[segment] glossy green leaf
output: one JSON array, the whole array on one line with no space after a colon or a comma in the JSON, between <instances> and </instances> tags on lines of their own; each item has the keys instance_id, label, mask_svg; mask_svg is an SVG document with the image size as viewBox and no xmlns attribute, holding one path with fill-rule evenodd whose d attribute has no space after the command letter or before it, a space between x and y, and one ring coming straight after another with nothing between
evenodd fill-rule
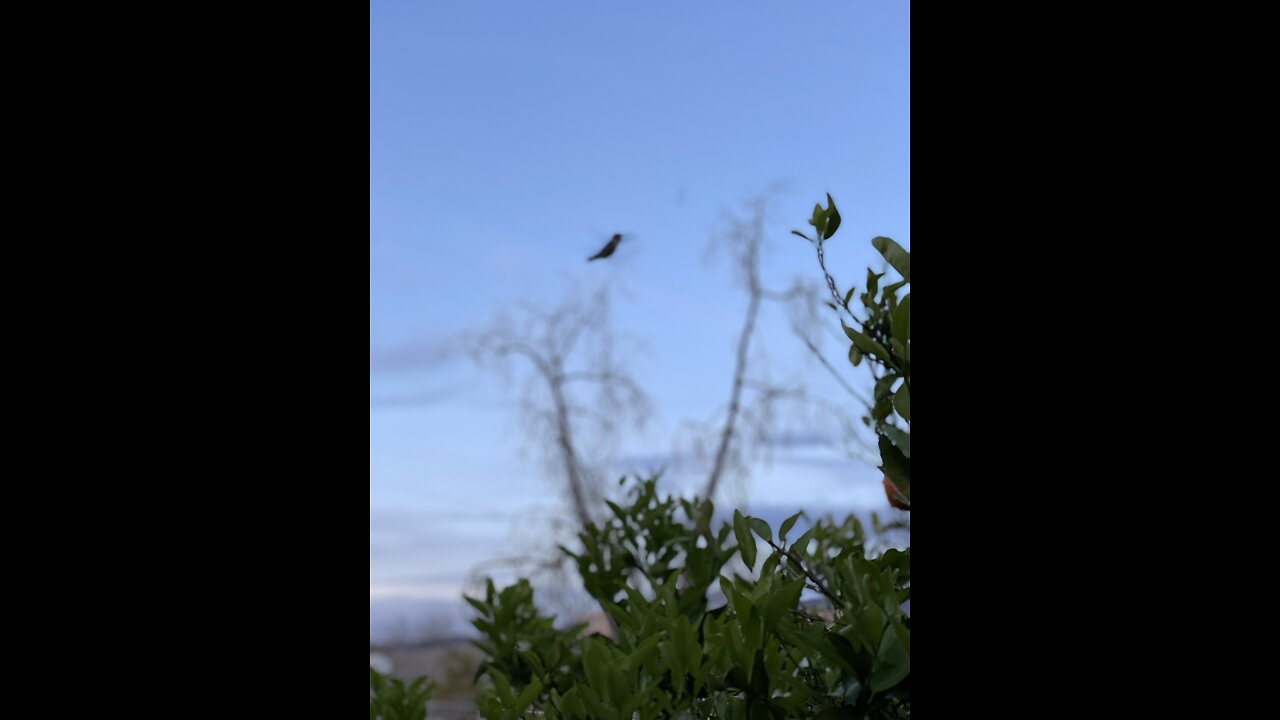
<instances>
[{"instance_id":1,"label":"glossy green leaf","mask_svg":"<svg viewBox=\"0 0 1280 720\"><path fill-rule=\"evenodd\" d=\"M780 542L785 542L786 535L790 529L794 526L797 521L803 514L803 512L797 512L797 513L783 521L779 530L779 538Z\"/></svg>"},{"instance_id":2,"label":"glossy green leaf","mask_svg":"<svg viewBox=\"0 0 1280 720\"><path fill-rule=\"evenodd\" d=\"M529 707L537 697L543 688L542 682L535 678L524 689L510 706L509 714L507 716L510 720L514 720L522 715Z\"/></svg>"},{"instance_id":3,"label":"glossy green leaf","mask_svg":"<svg viewBox=\"0 0 1280 720\"><path fill-rule=\"evenodd\" d=\"M797 607L806 582L806 578L800 577L784 585L764 600L764 620L767 627L772 628L787 614Z\"/></svg>"},{"instance_id":4,"label":"glossy green leaf","mask_svg":"<svg viewBox=\"0 0 1280 720\"><path fill-rule=\"evenodd\" d=\"M873 397L877 400L892 398L892 386L899 378L896 372L890 372L877 380L873 390Z\"/></svg>"},{"instance_id":5,"label":"glossy green leaf","mask_svg":"<svg viewBox=\"0 0 1280 720\"><path fill-rule=\"evenodd\" d=\"M761 566L760 575L761 579L768 577L776 568L779 563L780 554L775 551L770 553Z\"/></svg>"},{"instance_id":6,"label":"glossy green leaf","mask_svg":"<svg viewBox=\"0 0 1280 720\"><path fill-rule=\"evenodd\" d=\"M832 198L828 192L827 196L828 200L828 208L826 211L826 222L824 239L828 239L834 235L838 229L841 223L841 217Z\"/></svg>"},{"instance_id":7,"label":"glossy green leaf","mask_svg":"<svg viewBox=\"0 0 1280 720\"><path fill-rule=\"evenodd\" d=\"M890 338L890 348L893 354L898 360L899 365L910 361L909 347L906 346L896 338Z\"/></svg>"},{"instance_id":8,"label":"glossy green leaf","mask_svg":"<svg viewBox=\"0 0 1280 720\"><path fill-rule=\"evenodd\" d=\"M877 401L873 407L872 414L876 421L883 421L888 417L892 410L892 398L887 396Z\"/></svg>"},{"instance_id":9,"label":"glossy green leaf","mask_svg":"<svg viewBox=\"0 0 1280 720\"><path fill-rule=\"evenodd\" d=\"M754 569L757 550L755 541L752 536L745 518L739 511L734 510L733 529L743 561L749 569Z\"/></svg>"},{"instance_id":10,"label":"glossy green leaf","mask_svg":"<svg viewBox=\"0 0 1280 720\"><path fill-rule=\"evenodd\" d=\"M875 303L875 298L878 291L878 286L879 280L883 277L884 273L875 273L868 267L867 276L867 292L866 290L867 301L865 304L870 305Z\"/></svg>"},{"instance_id":11,"label":"glossy green leaf","mask_svg":"<svg viewBox=\"0 0 1280 720\"><path fill-rule=\"evenodd\" d=\"M791 546L796 552L802 554L806 553L808 544L813 538L816 527L811 527L798 538L797 538Z\"/></svg>"},{"instance_id":12,"label":"glossy green leaf","mask_svg":"<svg viewBox=\"0 0 1280 720\"><path fill-rule=\"evenodd\" d=\"M819 239L823 238L827 221L826 216L819 203L815 203L812 215L808 223L815 228L816 234Z\"/></svg>"},{"instance_id":13,"label":"glossy green leaf","mask_svg":"<svg viewBox=\"0 0 1280 720\"><path fill-rule=\"evenodd\" d=\"M904 344L908 342L910 338L910 296L909 294L900 301L891 318L892 334L893 338Z\"/></svg>"},{"instance_id":14,"label":"glossy green leaf","mask_svg":"<svg viewBox=\"0 0 1280 720\"><path fill-rule=\"evenodd\" d=\"M894 396L893 403L894 408L901 417L909 423L911 421L910 414L910 397L908 387L904 381Z\"/></svg>"},{"instance_id":15,"label":"glossy green leaf","mask_svg":"<svg viewBox=\"0 0 1280 720\"><path fill-rule=\"evenodd\" d=\"M910 501L910 461L886 436L881 436L878 442L882 463L880 468L898 487L906 498Z\"/></svg>"},{"instance_id":16,"label":"glossy green leaf","mask_svg":"<svg viewBox=\"0 0 1280 720\"><path fill-rule=\"evenodd\" d=\"M872 239L872 244L893 268L899 272L906 281L910 282L910 254L892 239L885 237L877 237Z\"/></svg>"},{"instance_id":17,"label":"glossy green leaf","mask_svg":"<svg viewBox=\"0 0 1280 720\"><path fill-rule=\"evenodd\" d=\"M881 692L893 687L906 678L910 671L910 658L891 626L885 628L882 638L876 653L876 667L868 681L869 687L876 692Z\"/></svg>"},{"instance_id":18,"label":"glossy green leaf","mask_svg":"<svg viewBox=\"0 0 1280 720\"><path fill-rule=\"evenodd\" d=\"M540 659L534 653L525 651L518 651L519 655L538 677L546 677L546 671Z\"/></svg>"},{"instance_id":19,"label":"glossy green leaf","mask_svg":"<svg viewBox=\"0 0 1280 720\"><path fill-rule=\"evenodd\" d=\"M887 349L879 342L858 331L848 327L842 320L841 324L846 335L858 349L867 354L873 354L886 363L892 363L892 359Z\"/></svg>"},{"instance_id":20,"label":"glossy green leaf","mask_svg":"<svg viewBox=\"0 0 1280 720\"><path fill-rule=\"evenodd\" d=\"M887 436L906 458L910 459L910 434L896 427L890 425L886 425L879 429L886 436Z\"/></svg>"},{"instance_id":21,"label":"glossy green leaf","mask_svg":"<svg viewBox=\"0 0 1280 720\"><path fill-rule=\"evenodd\" d=\"M750 527L758 535L770 543L773 538L771 529L767 522L759 518L753 517L748 517L747 521Z\"/></svg>"},{"instance_id":22,"label":"glossy green leaf","mask_svg":"<svg viewBox=\"0 0 1280 720\"><path fill-rule=\"evenodd\" d=\"M863 358L863 354L856 346L851 344L849 348L848 355L849 360L854 367L858 366L861 362Z\"/></svg>"}]
</instances>

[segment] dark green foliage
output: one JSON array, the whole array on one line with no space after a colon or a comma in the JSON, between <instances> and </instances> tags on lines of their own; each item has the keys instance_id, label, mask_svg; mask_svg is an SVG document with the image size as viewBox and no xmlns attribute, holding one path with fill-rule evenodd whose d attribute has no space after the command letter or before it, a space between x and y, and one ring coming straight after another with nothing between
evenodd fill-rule
<instances>
[{"instance_id":1,"label":"dark green foliage","mask_svg":"<svg viewBox=\"0 0 1280 720\"><path fill-rule=\"evenodd\" d=\"M875 237L871 244L901 276L901 280L882 286L883 273L867 272L866 290L858 295L864 311L856 314L849 304L857 288L850 287L841 299L837 289L837 283L826 269L823 257L823 242L831 238L839 224L839 215L828 194L829 208L824 211L817 205L810 223L820 230L813 242L828 285L840 304L831 306L846 313L839 319L850 344L847 354L852 365L857 366L867 359L877 380L874 386L872 411L864 420L880 435L881 470L897 487L908 502L911 496L910 483L910 296L906 289L910 282L910 254L891 238Z\"/></svg>"},{"instance_id":2,"label":"dark green foliage","mask_svg":"<svg viewBox=\"0 0 1280 720\"><path fill-rule=\"evenodd\" d=\"M435 689L435 685L425 678L419 678L406 686L403 681L385 676L370 667L370 720L423 720L427 714L426 704Z\"/></svg>"},{"instance_id":3,"label":"dark green foliage","mask_svg":"<svg viewBox=\"0 0 1280 720\"><path fill-rule=\"evenodd\" d=\"M903 717L910 663L910 622L899 606L909 598L910 551L893 551L878 558L866 558L862 526L855 517L838 524L820 519L792 542L777 538L764 520L735 513L733 522L713 528L710 502L658 497L655 478L634 483L627 504L613 506L614 517L602 526L590 525L582 534L583 552L568 551L617 629L617 642L601 636L579 637L580 627L561 632L534 609L528 584L523 581L499 593L489 586L484 599L469 599L481 613L474 623L484 636L479 644L491 657L481 671L490 678L479 700L485 718L517 718L537 708L549 718L625 720L637 713L640 718L807 718L838 711L841 717ZM768 550L759 573L749 578L722 572L735 553L745 561L760 547ZM817 603L800 604L806 586L818 590Z\"/></svg>"}]
</instances>

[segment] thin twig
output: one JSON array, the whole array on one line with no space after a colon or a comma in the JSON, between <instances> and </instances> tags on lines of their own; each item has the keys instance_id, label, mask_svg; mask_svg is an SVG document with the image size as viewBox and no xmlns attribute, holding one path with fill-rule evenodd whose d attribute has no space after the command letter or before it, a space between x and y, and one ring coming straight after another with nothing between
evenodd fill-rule
<instances>
[{"instance_id":1,"label":"thin twig","mask_svg":"<svg viewBox=\"0 0 1280 720\"><path fill-rule=\"evenodd\" d=\"M820 234L819 234L815 243L819 264L824 274L829 289L838 307L843 309L856 324L863 324L853 314L848 308L836 287L835 280L827 270L825 263L825 258L823 248L823 240Z\"/></svg>"},{"instance_id":2,"label":"thin twig","mask_svg":"<svg viewBox=\"0 0 1280 720\"><path fill-rule=\"evenodd\" d=\"M827 619L807 613L797 609L792 609L791 612L797 616L811 622L819 622L826 625L830 623Z\"/></svg>"},{"instance_id":3,"label":"thin twig","mask_svg":"<svg viewBox=\"0 0 1280 720\"><path fill-rule=\"evenodd\" d=\"M831 364L812 341L808 338L802 338L807 347L817 358L820 362L849 394L865 406L871 408L872 404L864 397L853 389Z\"/></svg>"},{"instance_id":4,"label":"thin twig","mask_svg":"<svg viewBox=\"0 0 1280 720\"><path fill-rule=\"evenodd\" d=\"M776 551L782 554L794 564L808 579L814 583L815 589L827 597L834 603L836 607L843 607L843 603L827 589L818 576L805 567L803 563L789 550L778 546L771 540L766 538L766 542Z\"/></svg>"}]
</instances>

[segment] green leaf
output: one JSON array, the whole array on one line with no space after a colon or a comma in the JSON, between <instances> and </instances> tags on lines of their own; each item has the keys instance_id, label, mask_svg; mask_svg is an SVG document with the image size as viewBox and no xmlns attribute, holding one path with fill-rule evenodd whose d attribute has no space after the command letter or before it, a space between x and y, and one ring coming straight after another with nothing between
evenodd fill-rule
<instances>
[{"instance_id":1,"label":"green leaf","mask_svg":"<svg viewBox=\"0 0 1280 720\"><path fill-rule=\"evenodd\" d=\"M910 658L894 630L891 624L885 630L876 653L877 666L869 679L868 684L874 692L880 692L891 688L906 678L910 671Z\"/></svg>"},{"instance_id":2,"label":"green leaf","mask_svg":"<svg viewBox=\"0 0 1280 720\"><path fill-rule=\"evenodd\" d=\"M750 598L743 595L743 602L747 605L748 611L745 615L739 613L738 618L743 635L743 650L747 653L753 653L761 649L764 643L764 626L763 617L758 608L753 605Z\"/></svg>"},{"instance_id":3,"label":"green leaf","mask_svg":"<svg viewBox=\"0 0 1280 720\"><path fill-rule=\"evenodd\" d=\"M772 630L787 612L797 607L806 581L802 576L783 586L764 599L764 620L767 626Z\"/></svg>"},{"instance_id":4,"label":"green leaf","mask_svg":"<svg viewBox=\"0 0 1280 720\"><path fill-rule=\"evenodd\" d=\"M910 295L908 294L899 303L891 318L892 337L905 345L910 340Z\"/></svg>"},{"instance_id":5,"label":"green leaf","mask_svg":"<svg viewBox=\"0 0 1280 720\"><path fill-rule=\"evenodd\" d=\"M820 204L815 203L814 209L811 218L808 222L814 227L818 238L823 238L827 219L826 215L822 209Z\"/></svg>"},{"instance_id":6,"label":"green leaf","mask_svg":"<svg viewBox=\"0 0 1280 720\"><path fill-rule=\"evenodd\" d=\"M568 716L582 717L586 717L588 712L579 695L579 691L577 687L571 688L561 696L557 697L555 689L552 689L552 699L554 704L564 714Z\"/></svg>"},{"instance_id":7,"label":"green leaf","mask_svg":"<svg viewBox=\"0 0 1280 720\"><path fill-rule=\"evenodd\" d=\"M650 636L640 643L631 653L627 660L628 670L633 674L638 674L641 667L646 665L657 652L657 644L664 636L660 634L655 634Z\"/></svg>"},{"instance_id":8,"label":"green leaf","mask_svg":"<svg viewBox=\"0 0 1280 720\"><path fill-rule=\"evenodd\" d=\"M791 548L797 552L803 554L807 552L806 548L809 541L812 540L815 534L816 526L810 528L792 543Z\"/></svg>"},{"instance_id":9,"label":"green leaf","mask_svg":"<svg viewBox=\"0 0 1280 720\"><path fill-rule=\"evenodd\" d=\"M768 577L776 568L780 559L780 553L776 552L771 552L764 562L761 567L760 575L761 579Z\"/></svg>"},{"instance_id":10,"label":"green leaf","mask_svg":"<svg viewBox=\"0 0 1280 720\"><path fill-rule=\"evenodd\" d=\"M849 661L843 653L837 651L833 639L845 640L834 633L830 634L817 630L809 634L803 632L781 631L780 634L793 644L805 650L810 657L820 656L838 666L846 672L852 675L858 674L857 670Z\"/></svg>"},{"instance_id":11,"label":"green leaf","mask_svg":"<svg viewBox=\"0 0 1280 720\"><path fill-rule=\"evenodd\" d=\"M488 608L482 603L476 599L470 597L464 596L464 599L471 605L483 616L488 616L489 614Z\"/></svg>"},{"instance_id":12,"label":"green leaf","mask_svg":"<svg viewBox=\"0 0 1280 720\"><path fill-rule=\"evenodd\" d=\"M754 655L748 690L751 695L755 696L756 700L762 702L769 697L769 678L764 662L764 652L758 649ZM765 719L769 718L767 711L762 715ZM754 718L756 714L752 713L749 717Z\"/></svg>"},{"instance_id":13,"label":"green leaf","mask_svg":"<svg viewBox=\"0 0 1280 720\"><path fill-rule=\"evenodd\" d=\"M497 696L505 704L510 704L515 696L510 684L505 675L495 668L491 668L488 673L490 678L494 683Z\"/></svg>"},{"instance_id":14,"label":"green leaf","mask_svg":"<svg viewBox=\"0 0 1280 720\"><path fill-rule=\"evenodd\" d=\"M546 677L546 671L541 661L535 653L517 650L519 655L532 670L535 675L539 677Z\"/></svg>"},{"instance_id":15,"label":"green leaf","mask_svg":"<svg viewBox=\"0 0 1280 720\"><path fill-rule=\"evenodd\" d=\"M803 511L801 511L783 521L779 530L779 539L781 542L785 542L787 532L793 527L799 518L803 515Z\"/></svg>"},{"instance_id":16,"label":"green leaf","mask_svg":"<svg viewBox=\"0 0 1280 720\"><path fill-rule=\"evenodd\" d=\"M542 682L535 678L524 689L516 699L511 708L515 712L509 712L508 717L513 719L519 717L530 706L540 693L543 687Z\"/></svg>"},{"instance_id":17,"label":"green leaf","mask_svg":"<svg viewBox=\"0 0 1280 720\"><path fill-rule=\"evenodd\" d=\"M857 348L864 353L869 354L874 354L887 364L892 364L892 359L887 349L880 343L860 332L848 327L841 319L841 324L845 333Z\"/></svg>"},{"instance_id":18,"label":"green leaf","mask_svg":"<svg viewBox=\"0 0 1280 720\"><path fill-rule=\"evenodd\" d=\"M847 292L843 299L843 305L847 308L851 297L856 288L852 286Z\"/></svg>"},{"instance_id":19,"label":"green leaf","mask_svg":"<svg viewBox=\"0 0 1280 720\"><path fill-rule=\"evenodd\" d=\"M733 610L744 622L749 615L751 610L751 603L750 598L739 592L733 585L732 581L721 575L720 580L721 590L725 597L728 604Z\"/></svg>"},{"instance_id":20,"label":"green leaf","mask_svg":"<svg viewBox=\"0 0 1280 720\"><path fill-rule=\"evenodd\" d=\"M800 232L792 229L791 233L800 237L812 243L813 241L812 239Z\"/></svg>"},{"instance_id":21,"label":"green leaf","mask_svg":"<svg viewBox=\"0 0 1280 720\"><path fill-rule=\"evenodd\" d=\"M733 529L742 558L749 570L754 568L757 550L755 541L752 536L745 518L739 511L734 510Z\"/></svg>"},{"instance_id":22,"label":"green leaf","mask_svg":"<svg viewBox=\"0 0 1280 720\"><path fill-rule=\"evenodd\" d=\"M772 542L772 532L770 527L767 522L759 518L753 517L748 517L747 521L750 527L758 535L763 538L768 542Z\"/></svg>"},{"instance_id":23,"label":"green leaf","mask_svg":"<svg viewBox=\"0 0 1280 720\"><path fill-rule=\"evenodd\" d=\"M841 223L841 217L832 198L828 192L827 196L828 200L828 208L826 212L827 219L824 239L828 239L835 234Z\"/></svg>"},{"instance_id":24,"label":"green leaf","mask_svg":"<svg viewBox=\"0 0 1280 720\"><path fill-rule=\"evenodd\" d=\"M873 390L873 397L878 401L884 399L891 399L892 391L892 385L900 378L895 372L889 372L875 383Z\"/></svg>"},{"instance_id":25,"label":"green leaf","mask_svg":"<svg viewBox=\"0 0 1280 720\"><path fill-rule=\"evenodd\" d=\"M855 367L859 365L863 358L863 354L856 346L851 344L848 353L848 357L851 363Z\"/></svg>"},{"instance_id":26,"label":"green leaf","mask_svg":"<svg viewBox=\"0 0 1280 720\"><path fill-rule=\"evenodd\" d=\"M906 498L910 501L910 461L888 438L882 435L878 442L882 463L880 468L898 487Z\"/></svg>"},{"instance_id":27,"label":"green leaf","mask_svg":"<svg viewBox=\"0 0 1280 720\"><path fill-rule=\"evenodd\" d=\"M892 239L885 237L877 237L872 239L872 244L893 268L899 272L906 281L910 282L910 254Z\"/></svg>"},{"instance_id":28,"label":"green leaf","mask_svg":"<svg viewBox=\"0 0 1280 720\"><path fill-rule=\"evenodd\" d=\"M586 639L582 644L583 669L587 677L588 683L591 687L602 691L606 689L605 667L608 658L602 646L592 636Z\"/></svg>"},{"instance_id":29,"label":"green leaf","mask_svg":"<svg viewBox=\"0 0 1280 720\"><path fill-rule=\"evenodd\" d=\"M910 458L910 434L896 427L890 425L886 425L879 429L886 436L890 439L893 443L903 454L906 458Z\"/></svg>"},{"instance_id":30,"label":"green leaf","mask_svg":"<svg viewBox=\"0 0 1280 720\"><path fill-rule=\"evenodd\" d=\"M891 398L886 396L878 400L873 407L872 414L873 418L878 422L884 421L889 415L892 409L892 405Z\"/></svg>"},{"instance_id":31,"label":"green leaf","mask_svg":"<svg viewBox=\"0 0 1280 720\"><path fill-rule=\"evenodd\" d=\"M868 267L867 274L867 305L873 304L878 290L878 283L880 278L883 277L884 273L875 273Z\"/></svg>"},{"instance_id":32,"label":"green leaf","mask_svg":"<svg viewBox=\"0 0 1280 720\"><path fill-rule=\"evenodd\" d=\"M908 284L906 280L902 280L891 284L884 287L882 297L887 298L895 298L897 291L907 284Z\"/></svg>"},{"instance_id":33,"label":"green leaf","mask_svg":"<svg viewBox=\"0 0 1280 720\"><path fill-rule=\"evenodd\" d=\"M895 394L893 401L893 407L903 419L910 423L910 397L907 384L904 382Z\"/></svg>"},{"instance_id":34,"label":"green leaf","mask_svg":"<svg viewBox=\"0 0 1280 720\"><path fill-rule=\"evenodd\" d=\"M607 714L605 703L601 701L600 693L595 690L590 686L581 686L581 694L585 710L584 717L591 718L611 718L616 717L616 712L612 715Z\"/></svg>"},{"instance_id":35,"label":"green leaf","mask_svg":"<svg viewBox=\"0 0 1280 720\"><path fill-rule=\"evenodd\" d=\"M909 347L905 345L896 338L890 338L890 346L894 355L898 358L906 362L910 361Z\"/></svg>"}]
</instances>

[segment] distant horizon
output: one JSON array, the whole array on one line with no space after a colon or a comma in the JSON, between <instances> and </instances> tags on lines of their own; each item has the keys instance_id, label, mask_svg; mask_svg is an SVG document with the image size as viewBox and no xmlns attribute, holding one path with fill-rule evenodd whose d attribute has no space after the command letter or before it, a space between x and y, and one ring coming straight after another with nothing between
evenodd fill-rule
<instances>
[{"instance_id":1,"label":"distant horizon","mask_svg":"<svg viewBox=\"0 0 1280 720\"><path fill-rule=\"evenodd\" d=\"M478 636L469 621L475 616L474 609L462 599L463 590L455 597L370 596L370 643L380 645L401 642L417 643L423 638L444 637L462 639ZM871 513L876 511L883 523L905 517L905 513L886 507L862 512L839 513L835 508L824 508L816 512L805 511L808 518L831 519L841 523L848 515L855 515L870 531ZM758 506L745 508L743 512L766 521L776 531L784 520L800 510L783 506ZM790 532L788 537L797 538L812 526L811 520L801 517ZM716 509L712 525L731 521L732 510ZM571 624L582 619L557 618L563 624ZM495 580L495 584L501 587L506 585ZM539 597L535 590L535 603Z\"/></svg>"}]
</instances>

